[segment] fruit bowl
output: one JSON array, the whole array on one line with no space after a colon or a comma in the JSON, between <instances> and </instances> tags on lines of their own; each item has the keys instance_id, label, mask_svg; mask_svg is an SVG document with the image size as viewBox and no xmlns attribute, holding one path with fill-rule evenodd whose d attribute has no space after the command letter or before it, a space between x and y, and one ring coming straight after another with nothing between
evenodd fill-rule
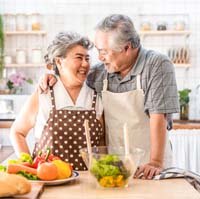
<instances>
[{"instance_id":1,"label":"fruit bowl","mask_svg":"<svg viewBox=\"0 0 200 199\"><path fill-rule=\"evenodd\" d=\"M127 187L129 182L136 170L139 164L140 159L144 155L144 151L142 149L136 148L134 150L130 151L130 155L125 155L124 148L122 147L115 148L111 147L102 146L98 147L92 147L92 152L93 153L89 154L87 148L80 149L80 153L88 169L92 175L95 179L97 183L100 187L112 188Z\"/></svg>"}]
</instances>

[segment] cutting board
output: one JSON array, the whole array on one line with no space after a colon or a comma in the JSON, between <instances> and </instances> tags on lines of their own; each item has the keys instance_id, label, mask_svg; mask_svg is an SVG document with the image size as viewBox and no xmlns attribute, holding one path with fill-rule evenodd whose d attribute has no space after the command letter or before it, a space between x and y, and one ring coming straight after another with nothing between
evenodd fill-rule
<instances>
[{"instance_id":1,"label":"cutting board","mask_svg":"<svg viewBox=\"0 0 200 199\"><path fill-rule=\"evenodd\" d=\"M17 195L9 198L12 199L10 198L14 199L12 198L16 199L14 198L19 199L39 199L40 196L43 191L44 187L44 184L42 183L31 183L32 185L32 189L30 193L23 195ZM6 199L8 199L7 197Z\"/></svg>"}]
</instances>

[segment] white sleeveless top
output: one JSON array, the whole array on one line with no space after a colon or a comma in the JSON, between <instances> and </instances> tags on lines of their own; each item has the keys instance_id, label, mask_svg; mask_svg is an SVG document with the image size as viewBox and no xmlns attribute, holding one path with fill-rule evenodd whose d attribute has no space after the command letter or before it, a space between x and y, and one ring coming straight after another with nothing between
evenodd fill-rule
<instances>
[{"instance_id":1,"label":"white sleeveless top","mask_svg":"<svg viewBox=\"0 0 200 199\"><path fill-rule=\"evenodd\" d=\"M64 86L59 77L57 77L57 83L53 86L54 91L56 107L56 109L60 109L79 110L91 110L92 108L92 102L93 98L94 90L90 88L84 83L80 91L79 95L75 104L73 102L70 96L64 87ZM39 97L39 109L38 114L36 119L36 123L34 128L34 132L36 139L39 139L42 133L45 124L49 117L50 110L52 109L51 106L51 99L50 92L49 90L47 94L40 94ZM96 107L96 116L98 120L102 115L103 111L102 101L100 96L97 96Z\"/></svg>"}]
</instances>

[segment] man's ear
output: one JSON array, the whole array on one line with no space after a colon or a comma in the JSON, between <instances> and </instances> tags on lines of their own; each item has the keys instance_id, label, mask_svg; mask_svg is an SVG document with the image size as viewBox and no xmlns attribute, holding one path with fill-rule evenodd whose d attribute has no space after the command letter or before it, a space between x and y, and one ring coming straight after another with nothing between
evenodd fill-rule
<instances>
[{"instance_id":1,"label":"man's ear","mask_svg":"<svg viewBox=\"0 0 200 199\"><path fill-rule=\"evenodd\" d=\"M127 51L129 47L127 44L124 48L126 52Z\"/></svg>"},{"instance_id":2,"label":"man's ear","mask_svg":"<svg viewBox=\"0 0 200 199\"><path fill-rule=\"evenodd\" d=\"M131 43L129 42L124 48L125 51L127 52L128 49L131 49Z\"/></svg>"}]
</instances>

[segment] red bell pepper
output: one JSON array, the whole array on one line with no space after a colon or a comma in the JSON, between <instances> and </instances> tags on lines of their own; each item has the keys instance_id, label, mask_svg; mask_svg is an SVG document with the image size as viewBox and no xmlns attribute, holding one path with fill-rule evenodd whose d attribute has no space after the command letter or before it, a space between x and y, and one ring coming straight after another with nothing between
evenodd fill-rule
<instances>
[{"instance_id":1,"label":"red bell pepper","mask_svg":"<svg viewBox=\"0 0 200 199\"><path fill-rule=\"evenodd\" d=\"M51 153L51 149L49 148L47 148L46 154L43 155L43 157L44 157L46 161L50 162L54 160L62 160L57 156L55 156L55 155Z\"/></svg>"},{"instance_id":2,"label":"red bell pepper","mask_svg":"<svg viewBox=\"0 0 200 199\"><path fill-rule=\"evenodd\" d=\"M43 157L42 156L42 151L40 151L37 157L34 158L32 165L33 168L38 168L39 165L45 162L45 158Z\"/></svg>"}]
</instances>

